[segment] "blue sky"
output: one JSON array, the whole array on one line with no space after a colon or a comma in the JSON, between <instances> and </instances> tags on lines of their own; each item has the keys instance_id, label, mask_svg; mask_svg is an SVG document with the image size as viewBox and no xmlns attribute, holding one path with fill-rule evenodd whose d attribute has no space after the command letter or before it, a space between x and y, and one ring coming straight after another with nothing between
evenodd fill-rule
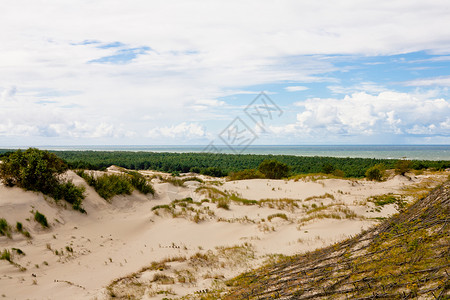
<instances>
[{"instance_id":1,"label":"blue sky","mask_svg":"<svg viewBox=\"0 0 450 300\"><path fill-rule=\"evenodd\" d=\"M351 1L276 1L131 1L125 4L121 1L18 1L5 1L0 4L0 26L4 29L0 35L0 147L52 145L160 145L225 143L220 134L227 133L236 118L255 136L255 144L450 144L450 25L448 18L450 8L445 1ZM245 113L245 109L262 91L282 113L268 116L261 125Z\"/></svg>"}]
</instances>

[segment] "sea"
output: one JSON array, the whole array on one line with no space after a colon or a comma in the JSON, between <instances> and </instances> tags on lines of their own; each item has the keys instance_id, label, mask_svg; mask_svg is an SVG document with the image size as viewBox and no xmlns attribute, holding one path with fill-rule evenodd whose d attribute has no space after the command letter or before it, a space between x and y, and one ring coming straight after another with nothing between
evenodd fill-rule
<instances>
[{"instance_id":1,"label":"sea","mask_svg":"<svg viewBox=\"0 0 450 300\"><path fill-rule=\"evenodd\" d=\"M40 146L39 149L54 150L76 150L113 151L136 151L159 152L185 153L194 152L206 152L232 154L248 154L310 156L346 157L369 158L392 159L433 160L450 160L450 145L251 145L246 147L242 147L222 145L156 145L151 146L135 145L130 146L118 145L103 145L101 146Z\"/></svg>"}]
</instances>

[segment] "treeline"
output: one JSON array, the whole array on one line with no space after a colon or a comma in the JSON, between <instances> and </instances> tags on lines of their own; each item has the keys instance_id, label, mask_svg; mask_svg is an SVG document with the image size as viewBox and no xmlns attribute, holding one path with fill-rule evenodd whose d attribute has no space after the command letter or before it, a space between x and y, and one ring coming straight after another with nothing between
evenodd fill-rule
<instances>
[{"instance_id":1,"label":"treeline","mask_svg":"<svg viewBox=\"0 0 450 300\"><path fill-rule=\"evenodd\" d=\"M82 169L101 170L114 165L134 170L144 170L148 169L172 173L181 172L181 173L192 172L214 176L225 176L232 172L236 172L248 169L257 169L264 160L276 160L289 166L291 175L314 173L329 173L335 170L341 170L346 177L364 177L366 170L376 165L383 164L386 169L394 169L398 160L388 159L318 157L307 157L287 155L225 154L197 153L166 153L144 152L112 151L51 151L67 162L71 169ZM438 170L450 168L450 161L413 160L411 168L416 170L432 168Z\"/></svg>"}]
</instances>

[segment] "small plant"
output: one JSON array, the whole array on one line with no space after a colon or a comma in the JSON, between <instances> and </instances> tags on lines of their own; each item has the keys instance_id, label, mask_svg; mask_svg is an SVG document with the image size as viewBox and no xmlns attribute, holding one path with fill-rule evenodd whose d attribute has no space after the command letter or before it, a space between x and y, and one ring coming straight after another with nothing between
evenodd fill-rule
<instances>
[{"instance_id":1,"label":"small plant","mask_svg":"<svg viewBox=\"0 0 450 300\"><path fill-rule=\"evenodd\" d=\"M7 219L1 218L0 219L0 235L2 235L6 236L10 238L12 237L11 234L11 227L6 220Z\"/></svg>"},{"instance_id":2,"label":"small plant","mask_svg":"<svg viewBox=\"0 0 450 300\"><path fill-rule=\"evenodd\" d=\"M150 210L154 211L160 209L166 209L170 211L171 209L172 208L168 205L157 205L151 208L153 209Z\"/></svg>"},{"instance_id":3,"label":"small plant","mask_svg":"<svg viewBox=\"0 0 450 300\"><path fill-rule=\"evenodd\" d=\"M23 226L21 222L17 222L16 224L16 228L18 232L22 232L23 230Z\"/></svg>"},{"instance_id":4,"label":"small plant","mask_svg":"<svg viewBox=\"0 0 450 300\"><path fill-rule=\"evenodd\" d=\"M9 250L5 249L1 252L0 253L0 260L6 260L10 262L12 262L11 254Z\"/></svg>"},{"instance_id":5,"label":"small plant","mask_svg":"<svg viewBox=\"0 0 450 300\"><path fill-rule=\"evenodd\" d=\"M35 221L36 221L42 225L42 227L47 228L49 227L48 222L46 217L38 211L36 211L34 217Z\"/></svg>"},{"instance_id":6,"label":"small plant","mask_svg":"<svg viewBox=\"0 0 450 300\"><path fill-rule=\"evenodd\" d=\"M158 273L153 276L152 282L157 282L161 284L174 284L175 282L174 278L171 277L167 275L163 274L158 274Z\"/></svg>"},{"instance_id":7,"label":"small plant","mask_svg":"<svg viewBox=\"0 0 450 300\"><path fill-rule=\"evenodd\" d=\"M285 220L288 220L288 216L287 218L286 214L282 213L278 213L270 215L267 217L268 221L271 221L272 219L277 217Z\"/></svg>"},{"instance_id":8,"label":"small plant","mask_svg":"<svg viewBox=\"0 0 450 300\"><path fill-rule=\"evenodd\" d=\"M217 207L220 208L227 210L229 210L229 203L230 201L228 199L222 198L220 199L219 199L217 203Z\"/></svg>"},{"instance_id":9,"label":"small plant","mask_svg":"<svg viewBox=\"0 0 450 300\"><path fill-rule=\"evenodd\" d=\"M18 255L22 255L25 256L25 254L21 249L17 248L12 248L12 250L16 252Z\"/></svg>"}]
</instances>

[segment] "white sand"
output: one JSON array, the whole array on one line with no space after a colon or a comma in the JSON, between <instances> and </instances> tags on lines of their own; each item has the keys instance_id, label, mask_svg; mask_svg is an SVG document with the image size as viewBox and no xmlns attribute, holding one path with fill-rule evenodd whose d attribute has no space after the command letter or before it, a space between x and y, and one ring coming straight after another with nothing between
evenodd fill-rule
<instances>
[{"instance_id":1,"label":"white sand","mask_svg":"<svg viewBox=\"0 0 450 300\"><path fill-rule=\"evenodd\" d=\"M333 179L320 180L315 182L272 180L247 180L225 183L221 186L214 186L220 190L236 193L244 198L256 200L271 198L275 199L286 198L297 199L300 207L291 211L255 205L246 206L231 202L230 210L218 209L214 203L204 203L199 209L209 208L215 214L210 219L196 223L184 217L173 218L170 214L162 213L158 216L150 209L156 205L167 204L176 199L191 197L198 202L206 197L194 191L201 183L188 182L185 187L177 187L154 179L154 185L157 192L155 196L145 196L135 192L129 196L116 196L110 204L98 196L95 191L72 171L66 175L75 182L86 186L87 195L83 206L88 211L87 215L72 210L69 205L67 209L40 194L0 185L0 218L5 218L12 227L20 221L33 237L30 241L15 231L11 239L0 235L0 250L18 248L25 252L25 256L14 255L14 262L28 269L24 271L4 260L0 261L0 298L16 299L103 299L106 294L105 287L113 280L137 271L151 262L174 256L190 256L197 252L205 253L209 250L215 251L216 246L237 245L246 242L252 244L258 257L249 267L263 260L263 255L277 253L289 255L322 247L356 234L377 222L372 219L364 219L359 217L386 217L396 212L394 205L387 205L377 213L372 203L364 204L368 196L390 193L399 193L407 186L419 185L433 175L422 175L410 180L398 176L386 182L353 181ZM311 209L313 205L337 205L329 208L346 207L360 216L354 219L314 219L300 223L301 218L308 216L304 205ZM199 280L194 284L178 284L172 288L180 296L185 293L207 288L211 280ZM51 225L51 229L43 229L33 218L31 210L37 210L45 215ZM241 266L222 272L225 276L235 275L246 269ZM275 218L268 222L268 216L276 213L285 213L289 220ZM304 200L309 197L324 195L326 193L333 195L334 199L329 197ZM449 175L443 174L429 185L437 184ZM66 246L73 248L73 254L67 251ZM55 250L65 253L57 256ZM113 168L108 172L118 172Z\"/></svg>"}]
</instances>

